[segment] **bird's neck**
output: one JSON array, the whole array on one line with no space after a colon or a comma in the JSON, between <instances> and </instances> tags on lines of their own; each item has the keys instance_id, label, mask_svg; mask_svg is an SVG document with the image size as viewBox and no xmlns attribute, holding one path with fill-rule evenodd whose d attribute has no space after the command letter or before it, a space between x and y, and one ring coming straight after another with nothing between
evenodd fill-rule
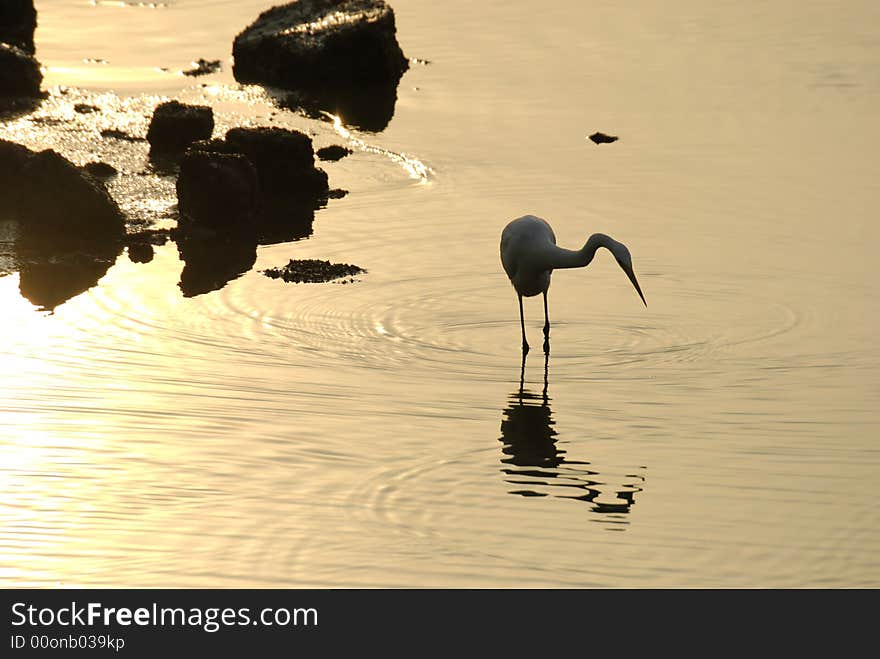
<instances>
[{"instance_id":1,"label":"bird's neck","mask_svg":"<svg viewBox=\"0 0 880 659\"><path fill-rule=\"evenodd\" d=\"M568 268L583 267L589 265L593 259L598 248L603 247L610 250L615 241L605 234L597 233L590 236L583 247L579 250L570 250L562 248L557 248L554 260L553 268Z\"/></svg>"}]
</instances>

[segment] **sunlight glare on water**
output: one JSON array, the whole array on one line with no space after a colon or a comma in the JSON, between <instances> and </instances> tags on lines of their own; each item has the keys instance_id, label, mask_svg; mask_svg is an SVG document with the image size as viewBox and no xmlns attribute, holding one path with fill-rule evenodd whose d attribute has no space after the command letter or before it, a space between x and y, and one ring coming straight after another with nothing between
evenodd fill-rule
<instances>
[{"instance_id":1,"label":"sunlight glare on water","mask_svg":"<svg viewBox=\"0 0 880 659\"><path fill-rule=\"evenodd\" d=\"M880 508L877 503L880 358L873 246L878 244L876 154L880 145L880 44L874 34L880 13L875 3L767 2L759 8L739 3L560 3L540 9L527 2L393 1L400 45L414 63L399 84L393 119L383 131L357 130L338 115L312 117L276 107L262 89L236 85L230 63L232 38L269 5L261 2L88 3L40 2L37 50L51 95L34 113L0 120L0 138L60 151L77 164L103 158L121 172L108 186L130 218L163 229L176 225L174 180L148 167L145 143L101 138L94 126L143 135L153 107L165 97L213 105L219 134L234 125L278 125L306 131L317 148L339 143L354 152L338 162L321 162L333 187L350 191L317 211L309 234L260 247L211 291L193 291L182 283L185 260L173 240L155 246L150 262L138 262L126 249L102 272L86 272L81 281L17 262L14 238L0 231L0 305L2 309L0 574L7 585L276 587L877 587L880 583ZM500 232L508 221L529 212L549 219L561 246L578 249L592 232L605 232L629 246L647 310L609 253L600 251L587 270L557 270L550 289L551 355L541 355L541 297L525 299L526 330L534 347L522 367L517 300L497 257ZM356 264L367 271L350 283L288 284L260 274L293 258ZM222 60L221 71L193 80L179 73L198 57ZM75 103L99 104L99 118L78 115ZM598 146L586 138L598 130L621 138Z\"/></svg>"}]
</instances>

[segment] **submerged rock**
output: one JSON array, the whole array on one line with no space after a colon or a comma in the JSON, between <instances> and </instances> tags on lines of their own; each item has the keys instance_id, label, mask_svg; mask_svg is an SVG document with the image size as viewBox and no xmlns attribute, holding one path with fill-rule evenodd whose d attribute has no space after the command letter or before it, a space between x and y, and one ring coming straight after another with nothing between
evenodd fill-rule
<instances>
[{"instance_id":1,"label":"submerged rock","mask_svg":"<svg viewBox=\"0 0 880 659\"><path fill-rule=\"evenodd\" d=\"M349 281L353 281L352 277L367 271L357 266L348 264L336 264L326 261L311 259L303 260L290 260L288 264L280 268L273 268L262 271L266 276L272 278L280 278L286 282L297 283L322 283L345 278Z\"/></svg>"},{"instance_id":2,"label":"submerged rock","mask_svg":"<svg viewBox=\"0 0 880 659\"><path fill-rule=\"evenodd\" d=\"M16 46L32 56L35 51L33 36L37 25L37 14L32 0L1 0L0 5L0 41Z\"/></svg>"},{"instance_id":3,"label":"submerged rock","mask_svg":"<svg viewBox=\"0 0 880 659\"><path fill-rule=\"evenodd\" d=\"M42 75L39 62L31 55L16 46L0 43L0 97L8 98L21 97L35 97L40 95L40 86L42 82Z\"/></svg>"},{"instance_id":4,"label":"submerged rock","mask_svg":"<svg viewBox=\"0 0 880 659\"><path fill-rule=\"evenodd\" d=\"M184 104L177 101L169 101L156 106L146 137L151 146L151 150L162 152L182 152L193 142L210 138L213 132L214 126L213 110L210 106L190 105Z\"/></svg>"},{"instance_id":5,"label":"submerged rock","mask_svg":"<svg viewBox=\"0 0 880 659\"><path fill-rule=\"evenodd\" d=\"M233 46L234 63L233 74L239 82L263 84L297 91L284 99L284 105L312 111L325 110L341 115L347 124L370 130L382 130L393 116L397 84L409 65L397 41L394 13L391 7L381 0L300 0L267 10L235 38Z\"/></svg>"}]
</instances>

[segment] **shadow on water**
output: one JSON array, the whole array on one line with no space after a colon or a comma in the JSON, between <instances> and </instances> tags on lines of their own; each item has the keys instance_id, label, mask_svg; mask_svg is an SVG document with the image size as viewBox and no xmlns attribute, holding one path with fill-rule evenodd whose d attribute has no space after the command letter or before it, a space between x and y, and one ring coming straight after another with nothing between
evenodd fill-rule
<instances>
[{"instance_id":1,"label":"shadow on water","mask_svg":"<svg viewBox=\"0 0 880 659\"><path fill-rule=\"evenodd\" d=\"M511 394L501 422L502 462L505 482L515 486L509 493L525 497L544 497L551 496L585 502L590 505L590 510L601 515L609 522L626 523L625 517L635 503L635 494L642 491L644 477L639 475L626 475L635 482L622 484L610 492L600 473L593 468L590 462L568 459L565 450L559 447L548 390L549 355L545 352L543 388L539 395L525 387L525 355L522 361L519 390Z\"/></svg>"},{"instance_id":2,"label":"shadow on water","mask_svg":"<svg viewBox=\"0 0 880 659\"><path fill-rule=\"evenodd\" d=\"M307 92L283 92L270 90L270 95L278 106L287 110L298 111L311 118L326 121L326 112L339 116L344 125L360 130L377 133L388 127L394 115L397 96L397 81L380 84L374 84L349 88L328 88Z\"/></svg>"},{"instance_id":3,"label":"shadow on water","mask_svg":"<svg viewBox=\"0 0 880 659\"><path fill-rule=\"evenodd\" d=\"M22 241L16 221L0 219L0 275L19 272L19 289L21 296L43 311L53 312L56 307L94 287L113 265L122 250L122 244L111 242L106 244L85 246L75 250L60 250L44 244Z\"/></svg>"},{"instance_id":4,"label":"shadow on water","mask_svg":"<svg viewBox=\"0 0 880 659\"><path fill-rule=\"evenodd\" d=\"M254 223L230 232L197 231L182 222L183 231L178 232L176 241L180 258L184 263L180 278L179 287L185 297L193 297L223 288L226 284L251 270L256 262L258 246L298 241L312 235L315 207L310 205L277 203L265 207Z\"/></svg>"}]
</instances>

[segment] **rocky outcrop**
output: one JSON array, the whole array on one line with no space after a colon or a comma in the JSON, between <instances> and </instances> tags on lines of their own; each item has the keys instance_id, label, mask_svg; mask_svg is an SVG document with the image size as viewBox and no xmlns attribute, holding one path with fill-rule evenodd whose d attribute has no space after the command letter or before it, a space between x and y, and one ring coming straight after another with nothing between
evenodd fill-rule
<instances>
[{"instance_id":1,"label":"rocky outcrop","mask_svg":"<svg viewBox=\"0 0 880 659\"><path fill-rule=\"evenodd\" d=\"M55 151L48 150L30 155L22 170L18 206L23 236L31 236L36 240L60 246L119 240L124 233L124 218L118 206L100 181L85 172Z\"/></svg>"},{"instance_id":2,"label":"rocky outcrop","mask_svg":"<svg viewBox=\"0 0 880 659\"><path fill-rule=\"evenodd\" d=\"M235 38L233 46L234 66L233 71L237 81L263 83L289 89L319 88L329 84L355 85L383 81L397 81L408 67L408 62L396 40L396 29L393 9L381 0L301 0L267 10Z\"/></svg>"},{"instance_id":3,"label":"rocky outcrop","mask_svg":"<svg viewBox=\"0 0 880 659\"><path fill-rule=\"evenodd\" d=\"M312 111L325 110L342 115L346 123L370 130L382 130L393 116L397 84L409 65L397 41L394 13L391 7L381 0L300 0L267 10L235 38L233 46L234 63L233 74L239 82L262 84L296 91L282 100L284 105Z\"/></svg>"},{"instance_id":4,"label":"rocky outcrop","mask_svg":"<svg viewBox=\"0 0 880 659\"><path fill-rule=\"evenodd\" d=\"M236 153L226 153L204 149L190 149L182 159L176 185L179 209L182 216L216 228L227 229L251 224L259 206L259 186L256 169L246 156Z\"/></svg>"},{"instance_id":5,"label":"rocky outcrop","mask_svg":"<svg viewBox=\"0 0 880 659\"><path fill-rule=\"evenodd\" d=\"M259 178L261 190L264 195L279 196L305 202L326 198L328 187L328 177L324 171L315 167L314 153L311 138L298 131L272 127L254 128L233 128L226 133L226 141L234 151L245 155L254 164Z\"/></svg>"},{"instance_id":6,"label":"rocky outcrop","mask_svg":"<svg viewBox=\"0 0 880 659\"><path fill-rule=\"evenodd\" d=\"M103 183L56 152L51 150L34 153L22 145L0 140L0 200L7 213L19 221L21 241L25 244L59 251L118 242L124 234L124 218L118 206L108 193Z\"/></svg>"},{"instance_id":7,"label":"rocky outcrop","mask_svg":"<svg viewBox=\"0 0 880 659\"><path fill-rule=\"evenodd\" d=\"M301 132L279 128L262 127L258 128L233 128L228 131L225 138L200 141L193 144L182 159L177 184L178 201L181 214L188 220L225 231L243 224L267 225L273 222L272 216L277 215L282 225L292 209L311 211L327 199L329 190L327 174L316 166L311 138Z\"/></svg>"},{"instance_id":8,"label":"rocky outcrop","mask_svg":"<svg viewBox=\"0 0 880 659\"><path fill-rule=\"evenodd\" d=\"M121 253L125 230L123 214L100 181L56 152L49 150L36 153L19 144L0 140L0 214L17 221L15 249L20 267L20 289L23 296L43 309L51 310L63 302L95 285Z\"/></svg>"},{"instance_id":9,"label":"rocky outcrop","mask_svg":"<svg viewBox=\"0 0 880 659\"><path fill-rule=\"evenodd\" d=\"M25 146L12 142L0 139L0 213L7 214L13 214L15 209L15 202L19 193L22 169L33 152Z\"/></svg>"},{"instance_id":10,"label":"rocky outcrop","mask_svg":"<svg viewBox=\"0 0 880 659\"><path fill-rule=\"evenodd\" d=\"M37 14L32 0L1 0L0 5L0 41L18 47L26 53L31 55L35 53L34 34L37 23Z\"/></svg>"},{"instance_id":11,"label":"rocky outcrop","mask_svg":"<svg viewBox=\"0 0 880 659\"><path fill-rule=\"evenodd\" d=\"M253 267L258 245L296 240L311 235L315 208L326 201L329 192L326 172L316 168L311 138L301 132L278 128L235 128L228 131L224 139L210 139L193 143L181 159L177 185L178 204L181 218L174 236L184 265L179 285L184 295L190 297L216 290Z\"/></svg>"},{"instance_id":12,"label":"rocky outcrop","mask_svg":"<svg viewBox=\"0 0 880 659\"><path fill-rule=\"evenodd\" d=\"M213 133L214 125L213 109L209 106L191 105L184 104L177 101L168 101L157 106L151 120L146 137L151 146L151 151L160 152L182 152L191 144L196 141L209 139Z\"/></svg>"},{"instance_id":13,"label":"rocky outcrop","mask_svg":"<svg viewBox=\"0 0 880 659\"><path fill-rule=\"evenodd\" d=\"M17 46L0 43L0 99L27 97L36 97L40 95L40 86L42 82L42 74L39 63L34 57Z\"/></svg>"}]
</instances>

